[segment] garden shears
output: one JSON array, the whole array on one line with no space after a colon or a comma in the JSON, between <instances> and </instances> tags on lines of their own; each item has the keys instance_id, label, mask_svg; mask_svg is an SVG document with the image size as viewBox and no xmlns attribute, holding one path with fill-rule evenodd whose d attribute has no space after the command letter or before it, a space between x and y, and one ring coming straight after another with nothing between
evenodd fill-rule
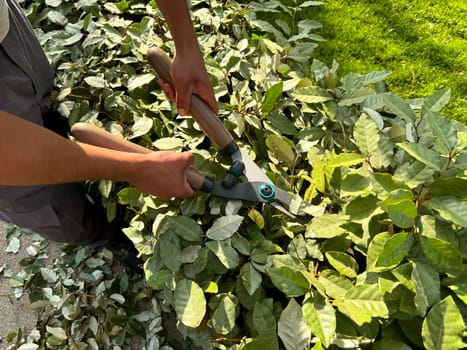
<instances>
[{"instance_id":1,"label":"garden shears","mask_svg":"<svg viewBox=\"0 0 467 350\"><path fill-rule=\"evenodd\" d=\"M295 214L290 211L292 201L295 197L286 191L275 186L265 173L249 156L242 152L228 130L217 116L201 98L194 94L191 98L190 114L196 121L204 132L221 152L229 156L233 161L231 166L223 180L215 180L192 168L187 171L187 180L193 189L209 193L219 197L268 204L292 218L296 218ZM98 146L127 152L146 153L153 152L151 150L121 138L90 124L78 123L71 128L72 135L82 142ZM148 61L159 77L166 82L173 85L170 70L170 59L163 50L156 48L151 48L148 52ZM244 183L238 180L243 176L247 179Z\"/></svg>"}]
</instances>

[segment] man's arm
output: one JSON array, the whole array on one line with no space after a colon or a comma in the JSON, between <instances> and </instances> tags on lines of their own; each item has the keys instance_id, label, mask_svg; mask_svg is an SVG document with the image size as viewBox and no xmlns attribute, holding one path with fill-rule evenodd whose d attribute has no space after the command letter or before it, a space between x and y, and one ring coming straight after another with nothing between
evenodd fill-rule
<instances>
[{"instance_id":1,"label":"man's arm","mask_svg":"<svg viewBox=\"0 0 467 350\"><path fill-rule=\"evenodd\" d=\"M119 181L128 181L144 192L148 192L161 198L182 197L190 197L195 193L188 183L186 177L186 171L191 164L193 157L191 153L161 152L154 152L147 154L140 154L116 151L94 146L72 142L46 129L5 112L0 111L0 185L40 185L104 179Z\"/></svg>"},{"instance_id":2,"label":"man's arm","mask_svg":"<svg viewBox=\"0 0 467 350\"><path fill-rule=\"evenodd\" d=\"M175 99L180 114L185 115L189 113L192 93L196 94L204 100L216 114L218 111L218 106L199 46L196 34L192 24L186 0L157 0L158 5L169 26L170 31L174 40L176 48L176 54L171 66L171 72L175 91L172 90L168 84L162 84L163 89L170 97Z\"/></svg>"}]
</instances>

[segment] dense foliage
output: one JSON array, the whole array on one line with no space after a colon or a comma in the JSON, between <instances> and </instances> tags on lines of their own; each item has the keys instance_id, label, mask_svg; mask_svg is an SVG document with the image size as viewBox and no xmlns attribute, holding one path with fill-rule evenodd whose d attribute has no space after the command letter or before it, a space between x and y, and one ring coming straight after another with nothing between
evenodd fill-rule
<instances>
[{"instance_id":1,"label":"dense foliage","mask_svg":"<svg viewBox=\"0 0 467 350\"><path fill-rule=\"evenodd\" d=\"M321 6L321 2L307 1L285 6L280 1L244 2L192 1L193 19L222 111L220 117L244 150L249 153L279 187L301 195L293 205L306 221L294 220L267 206L225 200L201 193L192 199L165 201L144 194L125 184L102 181L88 185L90 196L106 205L109 221L123 215L129 226L125 230L145 259L146 285L162 294L164 306L174 309L187 344L196 344L202 348L239 349L369 348L382 349L461 349L464 345L467 295L465 263L467 247L467 128L438 114L449 100L450 90L442 90L424 98L407 101L383 89L387 71L340 76L337 62L329 67L311 56L321 37L314 32L322 25L311 19L297 20L297 14L308 6ZM212 176L221 178L230 162L217 151L191 118L180 118L158 87L145 55L150 46L159 46L172 54L174 45L154 2L122 1L118 2L45 0L23 3L57 72L54 106L71 123L87 121L150 148L166 150L190 150L196 154L195 167ZM273 13L282 13L276 21Z\"/></svg>"}]
</instances>

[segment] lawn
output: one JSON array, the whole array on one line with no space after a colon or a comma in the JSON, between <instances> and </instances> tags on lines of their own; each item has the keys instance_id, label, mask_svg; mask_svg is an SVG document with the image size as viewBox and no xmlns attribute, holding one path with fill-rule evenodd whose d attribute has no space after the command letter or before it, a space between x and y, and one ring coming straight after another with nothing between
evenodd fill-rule
<instances>
[{"instance_id":1,"label":"lawn","mask_svg":"<svg viewBox=\"0 0 467 350\"><path fill-rule=\"evenodd\" d=\"M389 70L393 72L387 80L390 89L404 98L424 97L437 90L449 87L452 93L451 102L442 112L446 117L467 123L467 102L466 98L467 84L466 70L467 66L467 3L460 0L433 1L421 0L408 1L400 0L328 0L325 5L311 8L305 15L317 20L323 24L321 33L328 41L319 44L314 56L329 65L334 58L340 65L342 74L350 72L366 73L376 70Z\"/></svg>"}]
</instances>

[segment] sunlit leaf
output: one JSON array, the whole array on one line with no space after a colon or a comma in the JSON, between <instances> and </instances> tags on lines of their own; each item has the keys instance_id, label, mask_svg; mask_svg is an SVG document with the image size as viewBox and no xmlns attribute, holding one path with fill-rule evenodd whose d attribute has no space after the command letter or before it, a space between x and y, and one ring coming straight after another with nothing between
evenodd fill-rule
<instances>
[{"instance_id":1,"label":"sunlit leaf","mask_svg":"<svg viewBox=\"0 0 467 350\"><path fill-rule=\"evenodd\" d=\"M424 116L427 120L434 138L434 142L441 155L445 156L449 156L455 149L457 144L457 133L451 122L447 119L431 111L425 111Z\"/></svg>"},{"instance_id":2,"label":"sunlit leaf","mask_svg":"<svg viewBox=\"0 0 467 350\"><path fill-rule=\"evenodd\" d=\"M305 348L310 344L311 332L305 321L302 309L295 299L291 298L287 306L282 312L278 322L278 335L284 344L286 350L301 350Z\"/></svg>"},{"instance_id":3,"label":"sunlit leaf","mask_svg":"<svg viewBox=\"0 0 467 350\"><path fill-rule=\"evenodd\" d=\"M311 330L313 334L317 336L324 345L327 348L335 334L336 328L336 312L334 308L328 300L324 298L317 292L313 297L308 298L304 303L302 307L304 316L306 323Z\"/></svg>"},{"instance_id":4,"label":"sunlit leaf","mask_svg":"<svg viewBox=\"0 0 467 350\"><path fill-rule=\"evenodd\" d=\"M230 294L222 298L219 304L215 310L213 315L211 319L213 326L217 333L222 334L227 334L231 332L235 326L236 312L236 308L238 304L237 298L234 295Z\"/></svg>"},{"instance_id":5,"label":"sunlit leaf","mask_svg":"<svg viewBox=\"0 0 467 350\"><path fill-rule=\"evenodd\" d=\"M373 317L381 317L383 318L388 317L388 309L379 290L377 285L357 285L347 291L343 299L336 300L335 303L339 310L359 325L363 325L365 323L370 322Z\"/></svg>"},{"instance_id":6,"label":"sunlit leaf","mask_svg":"<svg viewBox=\"0 0 467 350\"><path fill-rule=\"evenodd\" d=\"M339 236L344 234L348 231L341 226L348 221L343 217L336 214L324 214L313 219L311 223L307 228L305 236L311 238L330 238Z\"/></svg>"},{"instance_id":7,"label":"sunlit leaf","mask_svg":"<svg viewBox=\"0 0 467 350\"><path fill-rule=\"evenodd\" d=\"M327 251L325 255L331 265L339 272L343 275L352 278L357 276L358 268L358 264L356 260L352 257L344 252L332 251Z\"/></svg>"},{"instance_id":8,"label":"sunlit leaf","mask_svg":"<svg viewBox=\"0 0 467 350\"><path fill-rule=\"evenodd\" d=\"M442 217L449 220L458 225L463 227L467 227L467 201L451 196L446 196L444 197L432 197L429 201L425 202L425 205L439 212Z\"/></svg>"},{"instance_id":9,"label":"sunlit leaf","mask_svg":"<svg viewBox=\"0 0 467 350\"><path fill-rule=\"evenodd\" d=\"M435 92L429 96L424 99L423 106L421 107L431 110L435 112L438 112L448 103L451 96L451 91L448 87L447 89L440 90Z\"/></svg>"},{"instance_id":10,"label":"sunlit leaf","mask_svg":"<svg viewBox=\"0 0 467 350\"><path fill-rule=\"evenodd\" d=\"M449 296L435 304L428 314L423 323L422 333L424 346L429 350L455 350L464 348L465 344L463 342L464 321L460 312L451 296Z\"/></svg>"},{"instance_id":11,"label":"sunlit leaf","mask_svg":"<svg viewBox=\"0 0 467 350\"><path fill-rule=\"evenodd\" d=\"M222 264L228 269L232 269L238 266L240 258L236 250L232 246L230 240L220 241L210 241L205 244L217 257Z\"/></svg>"},{"instance_id":12,"label":"sunlit leaf","mask_svg":"<svg viewBox=\"0 0 467 350\"><path fill-rule=\"evenodd\" d=\"M462 272L464 268L461 254L459 250L449 242L435 238L422 236L420 239L421 246L426 257L432 263L434 267L440 271L450 273L448 274L456 275Z\"/></svg>"},{"instance_id":13,"label":"sunlit leaf","mask_svg":"<svg viewBox=\"0 0 467 350\"><path fill-rule=\"evenodd\" d=\"M176 285L174 297L175 310L178 318L183 324L189 327L197 327L203 319L206 312L206 302L203 291L196 282L187 279L179 280Z\"/></svg>"},{"instance_id":14,"label":"sunlit leaf","mask_svg":"<svg viewBox=\"0 0 467 350\"><path fill-rule=\"evenodd\" d=\"M385 104L390 112L398 116L408 122L414 122L416 117L414 112L411 108L410 105L401 98L391 93L386 93L382 95Z\"/></svg>"},{"instance_id":15,"label":"sunlit leaf","mask_svg":"<svg viewBox=\"0 0 467 350\"><path fill-rule=\"evenodd\" d=\"M295 159L295 154L294 150L293 145L290 141L284 137L279 136L274 134L270 134L266 139L266 144L268 148L271 152L278 160L287 163L285 164L290 164L294 163Z\"/></svg>"},{"instance_id":16,"label":"sunlit leaf","mask_svg":"<svg viewBox=\"0 0 467 350\"><path fill-rule=\"evenodd\" d=\"M243 221L243 217L239 215L231 215L229 216L224 216L219 218L215 220L214 224L207 230L206 235L209 238L215 240L223 240L231 237L238 229Z\"/></svg>"},{"instance_id":17,"label":"sunlit leaf","mask_svg":"<svg viewBox=\"0 0 467 350\"><path fill-rule=\"evenodd\" d=\"M310 286L309 282L303 274L299 270L286 266L282 266L280 267L275 267L271 268L267 271L270 278L273 284L280 290L285 294L290 297L294 297L303 295L309 291Z\"/></svg>"},{"instance_id":18,"label":"sunlit leaf","mask_svg":"<svg viewBox=\"0 0 467 350\"><path fill-rule=\"evenodd\" d=\"M302 102L309 103L319 103L328 101L332 99L332 96L324 89L314 86L311 86L298 89L292 94L293 97Z\"/></svg>"},{"instance_id":19,"label":"sunlit leaf","mask_svg":"<svg viewBox=\"0 0 467 350\"><path fill-rule=\"evenodd\" d=\"M426 147L425 145L417 143L398 143L397 146L401 148L414 158L418 160L418 161L435 170L440 171L442 167L446 164L447 160L440 157L440 155L434 151Z\"/></svg>"},{"instance_id":20,"label":"sunlit leaf","mask_svg":"<svg viewBox=\"0 0 467 350\"><path fill-rule=\"evenodd\" d=\"M379 132L377 127L373 120L365 114L362 114L355 124L354 131L354 135L356 143L362 153L369 156L375 152L377 148L380 136L379 137Z\"/></svg>"}]
</instances>

